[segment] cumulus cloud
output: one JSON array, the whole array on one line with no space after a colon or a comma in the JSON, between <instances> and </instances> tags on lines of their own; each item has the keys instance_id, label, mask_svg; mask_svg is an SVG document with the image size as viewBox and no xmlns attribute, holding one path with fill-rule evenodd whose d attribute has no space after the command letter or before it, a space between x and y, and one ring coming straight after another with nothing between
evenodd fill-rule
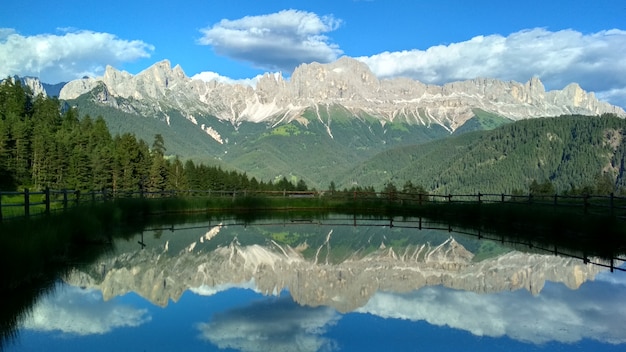
<instances>
[{"instance_id":1,"label":"cumulus cloud","mask_svg":"<svg viewBox=\"0 0 626 352\"><path fill-rule=\"evenodd\" d=\"M23 36L11 29L0 29L0 77L5 77L10 75L35 76L48 83L56 83L79 78L86 75L91 76L101 75L107 65L115 66L127 62L149 57L155 47L139 40L123 40L112 34L88 31L67 31L60 35L52 34L43 34L31 36Z\"/></svg>"},{"instance_id":2,"label":"cumulus cloud","mask_svg":"<svg viewBox=\"0 0 626 352\"><path fill-rule=\"evenodd\" d=\"M328 327L334 325L340 317L336 311L326 307L319 307L315 308L299 306L289 298L282 298L277 301L260 301L243 308L238 308L215 315L210 323L203 323L196 325L201 333L201 338L211 341L221 349L233 349L243 351L332 351L336 347L334 342L322 336Z\"/></svg>"},{"instance_id":3,"label":"cumulus cloud","mask_svg":"<svg viewBox=\"0 0 626 352\"><path fill-rule=\"evenodd\" d=\"M236 79L221 75L215 72L211 71L204 71L206 72L201 72L191 77L191 79L196 79L201 80L205 82L216 81L220 83L233 84L238 84L250 86L255 88L258 81L264 75L258 75L252 78Z\"/></svg>"},{"instance_id":4,"label":"cumulus cloud","mask_svg":"<svg viewBox=\"0 0 626 352\"><path fill-rule=\"evenodd\" d=\"M419 80L426 83L437 84L480 77L524 82L534 76L539 77L548 89L561 89L569 83L576 82L589 91L594 91L616 104L626 106L626 31L615 29L586 34L573 30L564 30L553 32L543 28L537 28L521 31L505 36L499 35L477 36L467 41L431 47L426 50L411 50L396 52L385 52L367 57L356 58L367 64L378 77L385 78L403 76Z\"/></svg>"},{"instance_id":5,"label":"cumulus cloud","mask_svg":"<svg viewBox=\"0 0 626 352\"><path fill-rule=\"evenodd\" d=\"M236 59L249 62L259 68L291 72L298 64L316 61L324 63L336 60L342 53L338 46L332 43L325 33L336 30L342 22L331 15L321 17L314 13L295 10L284 10L277 13L257 16L248 16L235 20L224 19L212 26L202 30L203 36L198 42L212 47L216 53Z\"/></svg>"},{"instance_id":6,"label":"cumulus cloud","mask_svg":"<svg viewBox=\"0 0 626 352\"><path fill-rule=\"evenodd\" d=\"M113 303L112 301L104 302L100 292L92 289L83 289L71 286L59 286L55 293L44 298L35 305L31 313L22 324L24 328L39 331L59 331L63 333L79 335L104 334L121 327L135 327L151 320L146 310Z\"/></svg>"},{"instance_id":7,"label":"cumulus cloud","mask_svg":"<svg viewBox=\"0 0 626 352\"><path fill-rule=\"evenodd\" d=\"M622 303L625 289L599 283L600 289L590 290L584 286L575 292L562 285L554 285L544 288L540 296L533 296L526 291L504 292L496 294L481 294L453 290L442 287L427 287L410 294L377 293L359 312L369 313L386 318L406 319L415 321L423 320L431 324L465 330L475 335L495 337L507 336L520 341L540 344L554 341L562 343L572 343L585 339L593 339L604 343L619 344L626 343L626 336L623 329L625 323L626 309Z\"/></svg>"}]
</instances>

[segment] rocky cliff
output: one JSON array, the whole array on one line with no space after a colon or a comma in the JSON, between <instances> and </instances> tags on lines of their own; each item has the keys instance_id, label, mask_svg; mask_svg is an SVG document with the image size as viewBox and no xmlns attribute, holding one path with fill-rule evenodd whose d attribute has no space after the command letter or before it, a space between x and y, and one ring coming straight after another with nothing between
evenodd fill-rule
<instances>
[{"instance_id":1,"label":"rocky cliff","mask_svg":"<svg viewBox=\"0 0 626 352\"><path fill-rule=\"evenodd\" d=\"M574 82L562 90L546 91L539 79L531 78L527 83L507 82L490 79L477 79L446 84L442 86L430 85L404 78L379 80L364 63L345 57L328 64L313 63L300 65L288 80L279 74L266 74L258 80L256 87L212 81L206 82L187 77L180 66L171 67L169 61L161 61L135 76L108 66L103 77L71 81L61 90L60 99L70 100L91 92L96 101L130 112L153 117L163 115L167 121L167 110L179 110L189 121L194 122L198 116L213 116L236 125L243 121L280 123L300 118L307 109L315 111L321 106L342 106L355 118L375 118L383 123L396 121L424 125L439 124L453 131L474 116L474 110L479 109L514 120L544 116L555 116L565 114L579 114L594 115L609 113L626 116L624 109L597 100L593 93L587 93Z\"/></svg>"}]
</instances>

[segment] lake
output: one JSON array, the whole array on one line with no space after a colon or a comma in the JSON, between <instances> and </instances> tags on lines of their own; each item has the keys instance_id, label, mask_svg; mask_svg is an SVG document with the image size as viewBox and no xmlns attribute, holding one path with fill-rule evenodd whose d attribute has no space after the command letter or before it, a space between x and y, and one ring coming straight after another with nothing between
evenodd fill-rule
<instances>
[{"instance_id":1,"label":"lake","mask_svg":"<svg viewBox=\"0 0 626 352\"><path fill-rule=\"evenodd\" d=\"M127 239L115 239L112 250L102 253L94 263L82 263L59 277L48 292L39 295L28 312L19 318L16 334L2 346L7 351L216 351L456 351L461 350L506 351L626 351L626 273L622 261L589 257L550 246L546 248L507 237L454 228L422 219L338 216L298 217L244 221L233 218L153 226Z\"/></svg>"}]
</instances>

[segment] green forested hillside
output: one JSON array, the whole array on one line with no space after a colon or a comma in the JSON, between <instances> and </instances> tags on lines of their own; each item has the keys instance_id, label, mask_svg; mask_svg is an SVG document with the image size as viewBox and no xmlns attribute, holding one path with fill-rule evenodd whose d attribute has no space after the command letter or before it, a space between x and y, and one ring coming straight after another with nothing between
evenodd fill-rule
<instances>
[{"instance_id":1,"label":"green forested hillside","mask_svg":"<svg viewBox=\"0 0 626 352\"><path fill-rule=\"evenodd\" d=\"M243 172L260 180L272 181L285 177L294 181L303 180L309 185L319 189L327 186L331 180L336 179L355 166L382 151L397 146L418 144L449 136L449 132L439 125L428 126L393 123L382 124L378 119L366 116L354 116L342 106L321 106L306 110L299 119L274 125L267 123L239 122L235 125L211 116L195 116L197 124L190 123L179 111L157 110L152 119L94 102L95 91L68 102L72 106L76 106L81 115L102 116L113 133L132 133L141 139L149 140L156 134L162 135L168 146L168 154L176 155L185 160L189 159ZM219 134L223 143L218 142L200 129L201 125L208 126ZM116 98L117 105L125 105L124 99ZM166 121L166 114L169 118L169 125Z\"/></svg>"},{"instance_id":2,"label":"green forested hillside","mask_svg":"<svg viewBox=\"0 0 626 352\"><path fill-rule=\"evenodd\" d=\"M345 183L352 178L362 185L372 185L380 187L388 182L402 184L408 180L416 184L423 185L426 189L439 194L472 192L477 193L527 191L534 180L539 183L550 182L557 192L575 192L586 186L594 191L601 191L597 186L602 184L604 191L621 191L624 186L623 164L626 147L624 140L626 129L626 120L610 115L600 117L568 116L523 120L488 131L474 132L417 146L410 146L386 151L348 172L340 182Z\"/></svg>"},{"instance_id":3,"label":"green forested hillside","mask_svg":"<svg viewBox=\"0 0 626 352\"><path fill-rule=\"evenodd\" d=\"M379 122L374 123L353 119L333 120L324 124L317 120L311 120L305 124L297 121L275 126L254 137L250 136L245 140L238 139L237 144L229 146L228 153L221 157L230 165L263 179L269 179L291 175L305 180L307 184L322 188L327 186L331 180L336 179L350 169L374 155L395 145L412 145L450 135L440 126L429 128L424 126L392 125L382 126Z\"/></svg>"},{"instance_id":4,"label":"green forested hillside","mask_svg":"<svg viewBox=\"0 0 626 352\"><path fill-rule=\"evenodd\" d=\"M143 140L152 140L154 135L161 134L167 142L169 153L183 157L198 156L202 155L207 158L222 155L223 151L220 144L215 141L199 128L189 122L176 111L167 112L171 117L169 126L165 119L164 114L159 115L158 118L147 118L135 113L123 111L107 105L97 104L92 101L92 94L86 94L74 100L68 101L67 104L76 108L80 116L101 116L109 128L111 134L131 133ZM124 104L123 99L117 98L119 104Z\"/></svg>"},{"instance_id":5,"label":"green forested hillside","mask_svg":"<svg viewBox=\"0 0 626 352\"><path fill-rule=\"evenodd\" d=\"M473 109L474 117L465 122L464 124L454 131L454 135L458 135L473 131L490 130L509 123L512 123L513 121L507 118L479 109Z\"/></svg>"},{"instance_id":6,"label":"green forested hillside","mask_svg":"<svg viewBox=\"0 0 626 352\"><path fill-rule=\"evenodd\" d=\"M150 136L151 144L129 132L112 135L106 121L101 117L93 118L87 114L79 118L78 110L71 108L62 112L60 101L41 96L33 97L28 88L22 86L19 81L6 80L0 83L0 190L13 190L17 188L29 188L39 190L47 187L55 189L96 190L159 192L166 190L186 190L190 189L233 190L247 189L262 190L306 190L305 182L291 183L285 179L269 182L248 177L246 173L224 170L218 164L206 165L188 160L184 163L177 157L166 157L168 143L160 133ZM117 118L137 120L136 116L117 114L110 122Z\"/></svg>"}]
</instances>

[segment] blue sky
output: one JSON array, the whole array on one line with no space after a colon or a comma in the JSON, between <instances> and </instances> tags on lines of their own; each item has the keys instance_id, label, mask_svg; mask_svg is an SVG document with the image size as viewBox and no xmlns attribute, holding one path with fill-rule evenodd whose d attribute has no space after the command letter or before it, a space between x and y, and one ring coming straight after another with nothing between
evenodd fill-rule
<instances>
[{"instance_id":1,"label":"blue sky","mask_svg":"<svg viewBox=\"0 0 626 352\"><path fill-rule=\"evenodd\" d=\"M174 65L179 64L189 77L229 79L253 78L261 73L280 71L287 77L299 63L332 61L344 55L363 60L381 79L403 76L434 84L479 77L525 82L533 76L539 77L548 89L560 89L572 82L578 82L582 87L615 104L626 106L626 2L619 0L580 1L572 0L530 0L514 2L483 0L466 1L460 0L421 1L413 0L335 0L331 1L185 0L170 2L119 0L99 2L69 0L57 2L34 0L27 1L9 0L0 12L0 75L38 75L44 82L51 83L102 74L107 64L134 74L166 58Z\"/></svg>"}]
</instances>

